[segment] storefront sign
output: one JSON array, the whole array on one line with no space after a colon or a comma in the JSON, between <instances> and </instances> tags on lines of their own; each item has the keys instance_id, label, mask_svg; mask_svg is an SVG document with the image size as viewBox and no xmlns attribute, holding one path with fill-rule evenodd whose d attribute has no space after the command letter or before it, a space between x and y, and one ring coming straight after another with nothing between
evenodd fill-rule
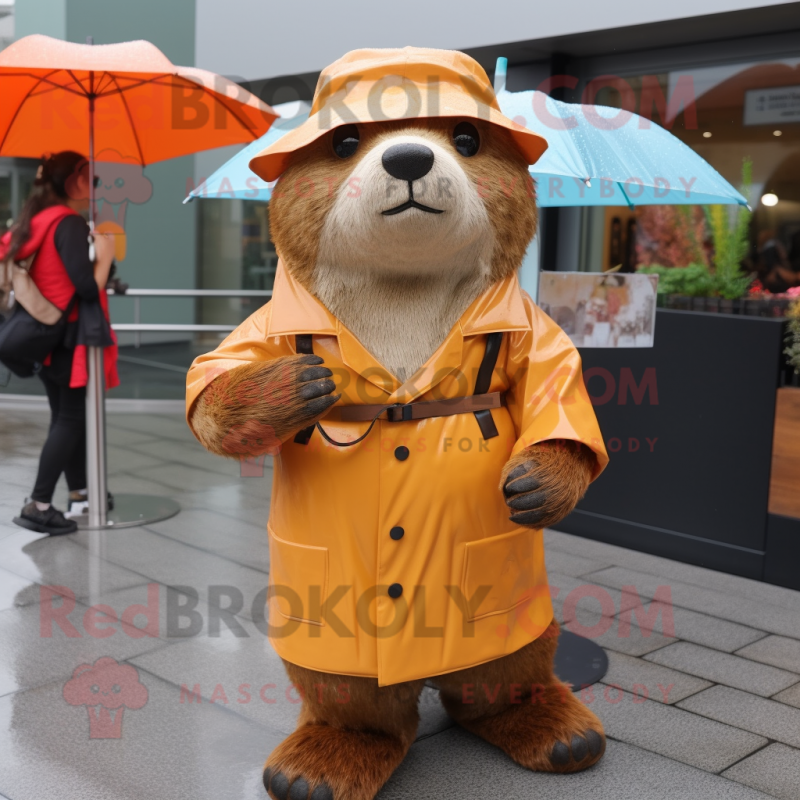
<instances>
[{"instance_id":1,"label":"storefront sign","mask_svg":"<svg viewBox=\"0 0 800 800\"><path fill-rule=\"evenodd\" d=\"M653 347L658 276L645 274L594 273L576 272L545 272L540 274L539 305L564 331L576 346L604 348Z\"/></svg>"},{"instance_id":2,"label":"storefront sign","mask_svg":"<svg viewBox=\"0 0 800 800\"><path fill-rule=\"evenodd\" d=\"M752 90L745 92L744 113L744 125L755 125L800 122L800 86L782 87Z\"/></svg>"}]
</instances>

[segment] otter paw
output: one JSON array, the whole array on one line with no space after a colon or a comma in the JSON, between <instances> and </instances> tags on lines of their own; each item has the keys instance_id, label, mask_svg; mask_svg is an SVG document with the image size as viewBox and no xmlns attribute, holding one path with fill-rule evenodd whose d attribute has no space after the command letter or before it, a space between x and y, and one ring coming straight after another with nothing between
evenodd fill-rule
<instances>
[{"instance_id":1,"label":"otter paw","mask_svg":"<svg viewBox=\"0 0 800 800\"><path fill-rule=\"evenodd\" d=\"M569 744L559 741L554 744L550 754L550 761L557 771L580 771L593 763L603 754L605 747L605 736L592 729L588 729L581 735L576 734L571 737ZM588 761L583 765L584 760Z\"/></svg>"},{"instance_id":2,"label":"otter paw","mask_svg":"<svg viewBox=\"0 0 800 800\"><path fill-rule=\"evenodd\" d=\"M534 771L564 773L578 772L592 766L603 756L606 742L602 724L595 714L576 698L566 685L554 682L529 699L509 707L499 713L471 720L461 720L462 726L501 749L521 766Z\"/></svg>"},{"instance_id":3,"label":"otter paw","mask_svg":"<svg viewBox=\"0 0 800 800\"><path fill-rule=\"evenodd\" d=\"M263 779L264 786L270 796L276 800L334 800L334 796L330 787L324 782L317 784L313 789L304 777L299 776L291 780L282 772L268 768L264 770Z\"/></svg>"},{"instance_id":4,"label":"otter paw","mask_svg":"<svg viewBox=\"0 0 800 800\"><path fill-rule=\"evenodd\" d=\"M590 449L575 441L552 440L528 447L511 458L503 469L501 485L505 501L511 511L510 520L516 524L539 528L549 527L560 521L570 513L588 488L597 458Z\"/></svg>"},{"instance_id":5,"label":"otter paw","mask_svg":"<svg viewBox=\"0 0 800 800\"><path fill-rule=\"evenodd\" d=\"M538 491L542 484L536 473L536 464L531 461L525 461L509 473L503 487L506 503L515 513L511 515L510 520L516 524L523 525L536 525L541 523L547 512L543 509L548 498L547 491Z\"/></svg>"},{"instance_id":6,"label":"otter paw","mask_svg":"<svg viewBox=\"0 0 800 800\"><path fill-rule=\"evenodd\" d=\"M311 723L302 726L284 740L271 754L265 766L263 777L265 787L272 800L372 800L403 758L411 742L403 742L391 736L371 731L347 730L332 726Z\"/></svg>"}]
</instances>

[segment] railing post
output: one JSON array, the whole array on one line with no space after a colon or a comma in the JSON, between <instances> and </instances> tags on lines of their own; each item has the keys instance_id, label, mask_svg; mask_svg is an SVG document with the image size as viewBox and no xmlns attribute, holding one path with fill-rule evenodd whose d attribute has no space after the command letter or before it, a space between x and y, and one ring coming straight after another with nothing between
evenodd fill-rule
<instances>
[{"instance_id":1,"label":"railing post","mask_svg":"<svg viewBox=\"0 0 800 800\"><path fill-rule=\"evenodd\" d=\"M87 518L78 520L79 527L90 530L89 547L92 554L100 554L105 540L98 532L112 526L116 529L137 527L164 520L178 513L181 507L171 498L134 494L115 494L113 511L109 514L108 504L106 437L104 348L87 346L86 429L88 509ZM134 332L136 348L140 346L142 332L231 332L236 325L158 324L142 324L140 320L140 298L156 296L166 297L239 296L270 298L272 291L204 290L172 290L134 289L129 291L134 300L134 323L111 324L112 329L121 332ZM90 566L89 583L90 598L93 603L100 591L100 571Z\"/></svg>"},{"instance_id":2,"label":"railing post","mask_svg":"<svg viewBox=\"0 0 800 800\"><path fill-rule=\"evenodd\" d=\"M107 486L106 463L105 418L105 395L103 353L103 347L90 346L86 348L88 377L86 389L86 424L88 515L89 526L93 528L105 527L107 521Z\"/></svg>"},{"instance_id":3,"label":"railing post","mask_svg":"<svg viewBox=\"0 0 800 800\"><path fill-rule=\"evenodd\" d=\"M140 296L134 296L134 324L138 325L141 323L140 316ZM140 346L141 340L141 333L137 330L134 335L134 346L137 350Z\"/></svg>"}]
</instances>

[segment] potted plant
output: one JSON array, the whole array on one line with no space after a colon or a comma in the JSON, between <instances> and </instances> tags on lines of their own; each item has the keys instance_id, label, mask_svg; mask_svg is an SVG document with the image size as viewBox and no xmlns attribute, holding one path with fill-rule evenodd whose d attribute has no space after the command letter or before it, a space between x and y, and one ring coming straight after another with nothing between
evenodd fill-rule
<instances>
[{"instance_id":1,"label":"potted plant","mask_svg":"<svg viewBox=\"0 0 800 800\"><path fill-rule=\"evenodd\" d=\"M783 351L787 355L789 364L794 368L796 374L800 374L800 296L798 299L794 300L788 308L786 316L788 321L788 330L786 338L787 348Z\"/></svg>"},{"instance_id":2,"label":"potted plant","mask_svg":"<svg viewBox=\"0 0 800 800\"><path fill-rule=\"evenodd\" d=\"M752 215L750 209L738 206L731 210L728 206L715 205L704 207L707 224L711 234L714 252L713 257L715 292L720 297L719 310L726 313L735 313L740 310L740 299L746 294L754 276L743 272L740 266L747 255L749 247L749 227ZM742 166L742 192L749 201L750 188L752 184L752 161L744 158Z\"/></svg>"},{"instance_id":3,"label":"potted plant","mask_svg":"<svg viewBox=\"0 0 800 800\"><path fill-rule=\"evenodd\" d=\"M638 272L646 274L655 274L659 276L659 282L657 292L659 297L665 297L664 307L678 309L704 311L707 297L714 291L714 278L707 266L701 263L695 263L685 267L667 267L660 265L653 265L639 268Z\"/></svg>"},{"instance_id":4,"label":"potted plant","mask_svg":"<svg viewBox=\"0 0 800 800\"><path fill-rule=\"evenodd\" d=\"M773 318L782 318L788 316L788 310L794 299L800 297L800 286L790 288L784 293L770 293L757 278L749 288L745 303L751 315L755 315L756 311L761 316Z\"/></svg>"}]
</instances>

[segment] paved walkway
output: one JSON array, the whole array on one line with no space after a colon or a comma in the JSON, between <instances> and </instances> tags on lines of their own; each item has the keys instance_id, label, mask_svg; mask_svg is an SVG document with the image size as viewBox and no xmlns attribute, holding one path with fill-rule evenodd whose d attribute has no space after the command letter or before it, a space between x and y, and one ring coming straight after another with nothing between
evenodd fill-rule
<instances>
[{"instance_id":1,"label":"paved walkway","mask_svg":"<svg viewBox=\"0 0 800 800\"><path fill-rule=\"evenodd\" d=\"M108 415L111 491L167 495L179 501L183 510L173 519L147 527L48 539L10 524L31 485L48 418L40 411L0 410L0 795L15 800L264 800L260 769L267 754L293 727L299 705L278 660L259 628L258 613L269 566L264 528L272 475L269 462L262 476L241 477L239 465L205 454L178 415ZM532 774L518 767L497 750L450 724L431 689L422 694L419 736L405 762L380 794L381 800L492 798L566 800L798 800L800 796L800 593L558 533L547 532L548 565L558 617L576 632L596 637L609 653L611 668L604 681L581 693L604 722L610 741L605 759L591 771L567 777ZM72 676L104 656L135 668L95 673L100 677ZM103 711L97 697L122 693L124 710ZM230 615L209 614L209 598L213 607L231 608Z\"/></svg>"}]
</instances>

